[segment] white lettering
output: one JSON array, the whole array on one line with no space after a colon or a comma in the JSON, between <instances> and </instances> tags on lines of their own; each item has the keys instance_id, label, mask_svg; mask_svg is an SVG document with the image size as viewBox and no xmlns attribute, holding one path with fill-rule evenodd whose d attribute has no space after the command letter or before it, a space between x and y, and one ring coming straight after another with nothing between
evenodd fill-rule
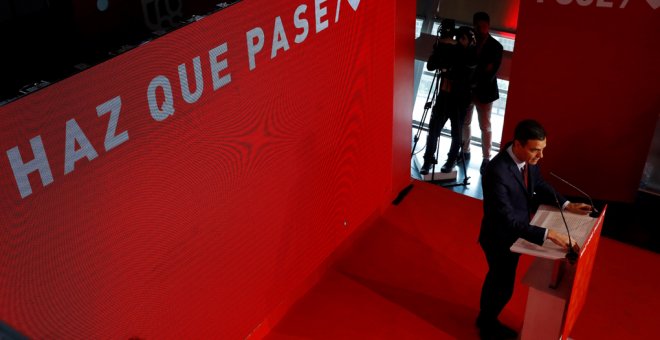
<instances>
[{"instance_id":1,"label":"white lettering","mask_svg":"<svg viewBox=\"0 0 660 340\"><path fill-rule=\"evenodd\" d=\"M10 163L21 198L25 198L33 192L28 178L28 175L36 170L38 171L41 178L42 184L44 187L53 182L53 178L52 174L45 151L42 140L40 134L30 140L30 144L35 158L31 162L24 163L17 145L6 152Z\"/></svg>"},{"instance_id":2,"label":"white lettering","mask_svg":"<svg viewBox=\"0 0 660 340\"><path fill-rule=\"evenodd\" d=\"M614 0L556 0L557 3L561 5L569 5L574 3L580 6L585 7L595 5L595 7L604 8L614 8ZM622 0L618 8L625 8L630 0ZM544 3L544 0L537 0L537 3Z\"/></svg>"},{"instance_id":3,"label":"white lettering","mask_svg":"<svg viewBox=\"0 0 660 340\"><path fill-rule=\"evenodd\" d=\"M260 27L256 27L246 33L248 54L249 60L249 69L254 71L256 64L255 57L256 53L260 52L263 47L264 41L264 31ZM257 38L257 42L254 41L255 38Z\"/></svg>"},{"instance_id":4,"label":"white lettering","mask_svg":"<svg viewBox=\"0 0 660 340\"><path fill-rule=\"evenodd\" d=\"M121 97L118 96L96 107L98 118L110 112L110 117L107 128L104 143L105 150L106 152L125 142L129 139L128 131L123 131L120 135L115 135L121 108Z\"/></svg>"},{"instance_id":5,"label":"white lettering","mask_svg":"<svg viewBox=\"0 0 660 340\"><path fill-rule=\"evenodd\" d=\"M278 15L275 19L274 31L273 40L271 51L271 60L277 56L277 50L283 48L286 52L289 48L289 44L284 29L281 18Z\"/></svg>"},{"instance_id":6,"label":"white lettering","mask_svg":"<svg viewBox=\"0 0 660 340\"><path fill-rule=\"evenodd\" d=\"M315 7L316 29L316 33L318 33L328 27L328 22L329 21L325 20L322 21L322 19L327 13L327 7L325 7L321 8L321 4L322 4L327 0L315 0Z\"/></svg>"},{"instance_id":7,"label":"white lettering","mask_svg":"<svg viewBox=\"0 0 660 340\"><path fill-rule=\"evenodd\" d=\"M85 157L90 161L96 158L98 155L96 151L91 144L79 126L75 119L71 119L66 122L65 158L64 165L64 174L67 174L75 169L75 162ZM80 149L76 152L75 148L76 142L80 145Z\"/></svg>"},{"instance_id":8,"label":"white lettering","mask_svg":"<svg viewBox=\"0 0 660 340\"><path fill-rule=\"evenodd\" d=\"M218 57L228 51L227 43L223 43L209 51L209 60L210 60L212 76L214 91L226 85L231 82L231 74L229 73L221 77L219 77L220 72L228 68L228 62L226 58L218 61Z\"/></svg>"},{"instance_id":9,"label":"white lettering","mask_svg":"<svg viewBox=\"0 0 660 340\"><path fill-rule=\"evenodd\" d=\"M161 75L154 78L149 85L147 96L150 112L153 119L157 121L162 121L174 114L175 110L173 104L173 98L171 85L169 79L166 77ZM156 92L159 87L163 89L164 95L164 101L162 107L159 107Z\"/></svg>"},{"instance_id":10,"label":"white lettering","mask_svg":"<svg viewBox=\"0 0 660 340\"><path fill-rule=\"evenodd\" d=\"M294 39L295 43L299 44L303 42L306 38L308 34L308 29L309 27L308 20L303 18L301 20L300 15L306 12L307 6L303 4L303 5L298 6L294 14L294 26L297 28L302 28L303 32L296 35Z\"/></svg>"},{"instance_id":11,"label":"white lettering","mask_svg":"<svg viewBox=\"0 0 660 340\"><path fill-rule=\"evenodd\" d=\"M358 7L360 3L360 0L347 0L349 4L353 9L355 11L357 11Z\"/></svg>"},{"instance_id":12,"label":"white lettering","mask_svg":"<svg viewBox=\"0 0 660 340\"><path fill-rule=\"evenodd\" d=\"M34 159L24 164L18 145L6 151L14 176L18 190L23 199L33 193L29 177L38 171L43 187L47 186L54 181L52 173L41 136L37 134L30 142ZM98 157L98 153L75 119L73 118L66 122L64 157L64 175L74 171L77 162L85 157L90 162ZM164 75L158 75L150 81L147 91L147 97L150 114L155 121L163 121L175 113L173 91L169 78ZM119 95L95 107L98 117L109 116L104 141L104 151L108 152L129 140L128 130L118 131L118 124L123 103ZM177 66L181 94L184 101L189 104L197 103L204 92L204 81L203 68L200 56L195 56L192 60L194 79L194 85L189 81L188 64L184 62ZM218 90L232 81L227 58L228 50L227 42L208 51L213 90ZM255 27L246 32L246 40L250 72L256 68L256 55L263 50L265 43L265 35L262 27ZM310 22L312 17L306 17L308 4L300 4L293 13L293 24L296 32L294 42L299 45L306 40L311 31ZM275 16L271 49L271 59L276 58L281 49L285 53L291 48L281 16ZM328 0L314 0L315 32L319 33L329 27ZM338 22L343 0L337 0L334 24ZM612 0L596 0L599 7L613 7ZM361 0L347 0L355 12ZM594 3L594 0L574 0L579 4L583 6ZM573 0L556 0L561 4L570 4ZM622 0L621 8L625 6L629 0ZM545 0L536 0L541 4Z\"/></svg>"},{"instance_id":13,"label":"white lettering","mask_svg":"<svg viewBox=\"0 0 660 340\"><path fill-rule=\"evenodd\" d=\"M178 70L180 83L182 96L184 100L188 103L193 103L197 101L200 97L203 92L203 78L201 66L201 59L198 55L197 57L193 58L193 66L195 78L195 92L193 93L190 92L190 87L188 79L187 72L186 64L184 62L178 66Z\"/></svg>"}]
</instances>

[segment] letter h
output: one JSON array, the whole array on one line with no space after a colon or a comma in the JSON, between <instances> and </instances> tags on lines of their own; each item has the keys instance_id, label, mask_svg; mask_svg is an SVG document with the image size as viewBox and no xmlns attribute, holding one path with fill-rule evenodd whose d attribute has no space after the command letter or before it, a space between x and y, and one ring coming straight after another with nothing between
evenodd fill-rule
<instances>
[{"instance_id":1,"label":"letter h","mask_svg":"<svg viewBox=\"0 0 660 340\"><path fill-rule=\"evenodd\" d=\"M18 146L13 147L6 152L12 168L13 172L21 197L24 198L32 193L32 189L28 177L29 174L37 170L40 174L42 183L44 187L53 182L53 178L43 144L41 137L38 135L30 140L31 147L34 155L34 159L26 163L23 162Z\"/></svg>"}]
</instances>

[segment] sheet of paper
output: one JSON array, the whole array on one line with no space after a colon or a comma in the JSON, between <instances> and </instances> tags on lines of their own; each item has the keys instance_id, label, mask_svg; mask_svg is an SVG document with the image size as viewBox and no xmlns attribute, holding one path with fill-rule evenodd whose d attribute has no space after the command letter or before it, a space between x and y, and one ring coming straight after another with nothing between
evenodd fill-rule
<instances>
[{"instance_id":1,"label":"sheet of paper","mask_svg":"<svg viewBox=\"0 0 660 340\"><path fill-rule=\"evenodd\" d=\"M545 241L542 247L519 238L511 247L511 251L543 258L554 259L560 259L565 257L566 252L549 240ZM595 223L597 219L586 215L575 214L570 212L564 211L564 216L570 232L571 239L575 241L581 248L584 243ZM558 208L546 205L540 205L530 224L550 229L566 234L566 228Z\"/></svg>"}]
</instances>

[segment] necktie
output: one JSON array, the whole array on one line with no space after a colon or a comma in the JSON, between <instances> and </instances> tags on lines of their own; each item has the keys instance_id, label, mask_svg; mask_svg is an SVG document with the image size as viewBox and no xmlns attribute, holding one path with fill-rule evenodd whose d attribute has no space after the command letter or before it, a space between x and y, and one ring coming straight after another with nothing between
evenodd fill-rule
<instances>
[{"instance_id":1,"label":"necktie","mask_svg":"<svg viewBox=\"0 0 660 340\"><path fill-rule=\"evenodd\" d=\"M524 164L522 168L523 182L526 189L528 188L528 167L525 165Z\"/></svg>"}]
</instances>

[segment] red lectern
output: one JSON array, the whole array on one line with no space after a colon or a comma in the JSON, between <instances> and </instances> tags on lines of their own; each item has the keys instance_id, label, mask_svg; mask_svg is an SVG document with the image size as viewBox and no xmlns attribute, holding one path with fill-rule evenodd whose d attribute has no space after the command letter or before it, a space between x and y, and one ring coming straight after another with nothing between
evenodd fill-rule
<instances>
[{"instance_id":1,"label":"red lectern","mask_svg":"<svg viewBox=\"0 0 660 340\"><path fill-rule=\"evenodd\" d=\"M569 228L571 237L580 247L579 257L576 263L572 264L568 263L563 250L548 240L541 247L521 239L517 240L510 249L515 252L532 255L536 257L523 279L523 283L529 285L529 291L521 338L538 340L549 339L553 340L562 339L567 339L584 304L587 292L602 226L607 207L606 205L598 218L564 212L564 217ZM543 205L538 210L533 219L531 224L566 233L560 212L557 208Z\"/></svg>"}]
</instances>

